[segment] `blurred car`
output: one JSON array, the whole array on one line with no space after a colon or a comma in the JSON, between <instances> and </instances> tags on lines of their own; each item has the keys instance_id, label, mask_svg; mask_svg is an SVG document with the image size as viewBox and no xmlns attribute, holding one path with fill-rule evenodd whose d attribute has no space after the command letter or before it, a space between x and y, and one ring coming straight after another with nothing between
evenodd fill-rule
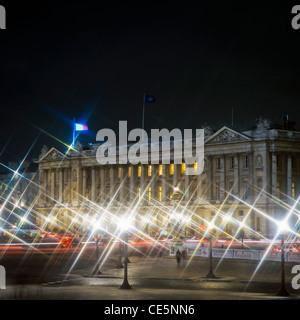
<instances>
[{"instance_id":1,"label":"blurred car","mask_svg":"<svg viewBox=\"0 0 300 320\"><path fill-rule=\"evenodd\" d=\"M74 237L63 236L60 240L59 245L59 247L68 248L75 248L81 245L81 243L79 239Z\"/></svg>"}]
</instances>

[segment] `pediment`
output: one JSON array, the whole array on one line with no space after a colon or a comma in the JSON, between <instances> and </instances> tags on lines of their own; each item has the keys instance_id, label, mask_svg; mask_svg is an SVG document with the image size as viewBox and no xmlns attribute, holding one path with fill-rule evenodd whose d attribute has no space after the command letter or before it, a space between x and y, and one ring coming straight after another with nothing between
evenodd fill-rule
<instances>
[{"instance_id":1,"label":"pediment","mask_svg":"<svg viewBox=\"0 0 300 320\"><path fill-rule=\"evenodd\" d=\"M49 151L40 157L39 162L44 161L51 161L60 160L66 157L65 156L62 152L61 152L56 149L57 148L52 147Z\"/></svg>"},{"instance_id":2,"label":"pediment","mask_svg":"<svg viewBox=\"0 0 300 320\"><path fill-rule=\"evenodd\" d=\"M251 141L251 138L225 126L219 130L211 136L204 143L208 145L213 144L220 144L229 143L242 142Z\"/></svg>"}]
</instances>

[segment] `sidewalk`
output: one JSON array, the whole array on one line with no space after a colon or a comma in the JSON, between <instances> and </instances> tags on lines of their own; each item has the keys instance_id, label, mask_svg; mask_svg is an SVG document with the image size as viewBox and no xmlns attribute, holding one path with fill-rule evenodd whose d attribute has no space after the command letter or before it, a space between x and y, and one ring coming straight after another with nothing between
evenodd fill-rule
<instances>
[{"instance_id":1,"label":"sidewalk","mask_svg":"<svg viewBox=\"0 0 300 320\"><path fill-rule=\"evenodd\" d=\"M79 300L178 300L244 300L279 299L275 294L279 288L280 273L280 264L268 262L261 267L248 286L248 282L257 265L242 261L233 263L224 260L215 272L216 279L205 279L208 269L208 258L195 259L185 268L176 266L176 260L168 257L146 258L131 257L128 266L128 280L133 289L123 290L119 289L123 281L124 269L116 269L114 261L111 261L101 269L102 274L97 276L90 276L93 267L74 270L70 275L57 274L55 279L39 286L13 287L7 288L4 293L0 291L0 299L14 299L19 293L19 299L47 299L62 300L66 299ZM292 294L292 298L300 298L299 292L292 291L289 285L291 278L289 271L290 267L287 268L286 284ZM213 263L216 268L219 260L215 258Z\"/></svg>"}]
</instances>

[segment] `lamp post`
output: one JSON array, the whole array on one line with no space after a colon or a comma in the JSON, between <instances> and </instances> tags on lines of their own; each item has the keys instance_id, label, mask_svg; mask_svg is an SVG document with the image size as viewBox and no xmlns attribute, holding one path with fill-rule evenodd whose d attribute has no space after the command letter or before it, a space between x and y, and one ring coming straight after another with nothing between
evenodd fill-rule
<instances>
[{"instance_id":1,"label":"lamp post","mask_svg":"<svg viewBox=\"0 0 300 320\"><path fill-rule=\"evenodd\" d=\"M99 270L99 249L99 243L100 237L99 230L103 229L102 228L102 221L101 219L97 219L97 217L94 217L92 221L93 225L94 225L95 239L95 248L96 264L92 275L101 274L103 273Z\"/></svg>"},{"instance_id":2,"label":"lamp post","mask_svg":"<svg viewBox=\"0 0 300 320\"><path fill-rule=\"evenodd\" d=\"M124 267L121 260L122 260L122 247L121 238L119 241L119 248L118 261L116 267L117 268L119 269L124 268Z\"/></svg>"},{"instance_id":3,"label":"lamp post","mask_svg":"<svg viewBox=\"0 0 300 320\"><path fill-rule=\"evenodd\" d=\"M213 248L212 241L212 237L209 237L210 244L209 257L209 271L207 275L206 274L206 278L212 279L210 278L216 278L213 272L213 261L212 256L213 258L212 252Z\"/></svg>"},{"instance_id":4,"label":"lamp post","mask_svg":"<svg viewBox=\"0 0 300 320\"><path fill-rule=\"evenodd\" d=\"M242 230L240 231L241 239L241 247L243 250L244 244L244 237L245 235L244 230Z\"/></svg>"},{"instance_id":5,"label":"lamp post","mask_svg":"<svg viewBox=\"0 0 300 320\"><path fill-rule=\"evenodd\" d=\"M212 253L213 249L212 238L214 236L210 235L209 238L210 243L209 258L209 271L206 277L207 278L211 279L216 278L213 272L213 261L212 257L213 257ZM215 226L213 221L211 221L208 226L208 230L212 230Z\"/></svg>"},{"instance_id":6,"label":"lamp post","mask_svg":"<svg viewBox=\"0 0 300 320\"><path fill-rule=\"evenodd\" d=\"M102 273L99 269L99 233L96 237L96 242L95 240L96 246L96 251L95 249L96 259L96 263L95 268L93 272L93 275L99 274L103 274Z\"/></svg>"},{"instance_id":7,"label":"lamp post","mask_svg":"<svg viewBox=\"0 0 300 320\"><path fill-rule=\"evenodd\" d=\"M279 233L283 234L282 235L281 240L281 282L279 291L275 294L278 296L290 296L290 295L286 288L285 279L285 258L284 247L285 237L285 233L289 228L289 227L286 220L282 221L284 222L279 223Z\"/></svg>"},{"instance_id":8,"label":"lamp post","mask_svg":"<svg viewBox=\"0 0 300 320\"><path fill-rule=\"evenodd\" d=\"M128 249L127 245L128 241L128 235L127 231L125 231L124 236L124 279L122 284L120 288L121 289L131 289L131 287L129 283L128 282Z\"/></svg>"},{"instance_id":9,"label":"lamp post","mask_svg":"<svg viewBox=\"0 0 300 320\"><path fill-rule=\"evenodd\" d=\"M131 289L131 287L129 283L128 282L128 238L128 230L131 228L132 224L131 219L129 218L121 218L119 221L118 226L121 230L124 235L124 245L123 243L124 250L123 248L124 256L124 277L122 285L121 284L120 289Z\"/></svg>"}]
</instances>

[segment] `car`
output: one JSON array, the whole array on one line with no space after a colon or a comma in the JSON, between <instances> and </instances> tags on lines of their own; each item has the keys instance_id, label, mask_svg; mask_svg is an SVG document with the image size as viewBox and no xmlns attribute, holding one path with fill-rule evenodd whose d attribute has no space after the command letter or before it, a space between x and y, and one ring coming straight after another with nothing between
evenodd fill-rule
<instances>
[{"instance_id":1,"label":"car","mask_svg":"<svg viewBox=\"0 0 300 320\"><path fill-rule=\"evenodd\" d=\"M60 239L59 246L59 247L68 248L75 248L82 244L81 243L80 240L75 237L64 236Z\"/></svg>"},{"instance_id":2,"label":"car","mask_svg":"<svg viewBox=\"0 0 300 320\"><path fill-rule=\"evenodd\" d=\"M38 236L40 234L40 230L37 226L24 224L24 225L19 226L15 225L9 230L11 233L19 237L24 238L30 237L31 238Z\"/></svg>"}]
</instances>

